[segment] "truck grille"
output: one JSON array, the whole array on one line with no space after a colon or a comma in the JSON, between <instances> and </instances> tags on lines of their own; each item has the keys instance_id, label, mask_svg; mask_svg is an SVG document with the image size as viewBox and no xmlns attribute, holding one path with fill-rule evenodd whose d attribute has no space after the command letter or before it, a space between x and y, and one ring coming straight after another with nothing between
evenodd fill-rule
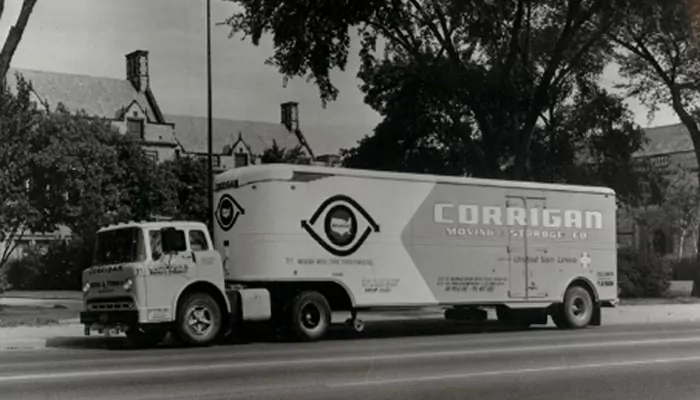
<instances>
[{"instance_id":1,"label":"truck grille","mask_svg":"<svg viewBox=\"0 0 700 400\"><path fill-rule=\"evenodd\" d=\"M112 298L110 299L103 299L88 301L87 304L87 309L90 311L117 311L130 310L135 308L133 300L130 298Z\"/></svg>"}]
</instances>

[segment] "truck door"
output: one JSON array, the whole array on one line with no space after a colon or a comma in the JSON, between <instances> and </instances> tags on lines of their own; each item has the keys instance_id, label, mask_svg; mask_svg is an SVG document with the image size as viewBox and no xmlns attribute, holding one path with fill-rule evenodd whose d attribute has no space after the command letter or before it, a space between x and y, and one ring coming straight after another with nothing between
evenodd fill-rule
<instances>
[{"instance_id":1,"label":"truck door","mask_svg":"<svg viewBox=\"0 0 700 400\"><path fill-rule=\"evenodd\" d=\"M526 216L527 225L519 225L515 220L510 221L506 218L509 232L508 239L509 281L509 297L519 299L534 297L543 297L547 295L546 285L547 279L541 262L541 257L546 255L546 248L539 246L539 242L536 238L532 238L532 229ZM545 203L544 198L517 196L507 196L506 203L506 208L520 208L527 211L531 208L543 208Z\"/></svg>"},{"instance_id":2,"label":"truck door","mask_svg":"<svg viewBox=\"0 0 700 400\"><path fill-rule=\"evenodd\" d=\"M197 273L197 277L201 279L217 282L224 282L224 273L220 259L216 256L218 255L211 244L208 235L202 230L194 229L188 231L188 236L193 262L196 266Z\"/></svg>"},{"instance_id":3,"label":"truck door","mask_svg":"<svg viewBox=\"0 0 700 400\"><path fill-rule=\"evenodd\" d=\"M182 236L182 250L174 254L162 254L160 229L150 229L149 234L150 247L152 253L145 278L148 308L159 311L149 315L149 319L165 319L170 317L173 300L188 281L194 280L198 274L193 260L193 253L189 248L185 230L177 229Z\"/></svg>"}]
</instances>

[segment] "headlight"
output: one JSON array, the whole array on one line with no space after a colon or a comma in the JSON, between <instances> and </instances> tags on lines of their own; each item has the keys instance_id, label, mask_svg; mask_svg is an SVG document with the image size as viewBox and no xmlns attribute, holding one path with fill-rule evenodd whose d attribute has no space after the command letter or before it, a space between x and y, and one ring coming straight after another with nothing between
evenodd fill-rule
<instances>
[{"instance_id":1,"label":"headlight","mask_svg":"<svg viewBox=\"0 0 700 400\"><path fill-rule=\"evenodd\" d=\"M127 279L124 283L123 286L124 290L128 291L132 288L133 284L133 281L131 279Z\"/></svg>"},{"instance_id":2,"label":"headlight","mask_svg":"<svg viewBox=\"0 0 700 400\"><path fill-rule=\"evenodd\" d=\"M90 282L86 282L84 286L83 287L83 293L87 293L89 290L91 286Z\"/></svg>"}]
</instances>

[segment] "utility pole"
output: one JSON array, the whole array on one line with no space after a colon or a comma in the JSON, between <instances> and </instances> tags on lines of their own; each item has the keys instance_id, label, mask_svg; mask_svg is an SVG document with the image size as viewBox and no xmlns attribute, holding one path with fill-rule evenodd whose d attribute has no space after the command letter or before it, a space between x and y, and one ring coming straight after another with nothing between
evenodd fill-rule
<instances>
[{"instance_id":1,"label":"utility pole","mask_svg":"<svg viewBox=\"0 0 700 400\"><path fill-rule=\"evenodd\" d=\"M207 158L208 164L207 172L209 215L208 223L210 232L213 238L214 231L213 226L215 217L214 216L213 185L213 166L212 143L212 101L211 44L211 0L206 0L206 39L207 71L207 128L208 154Z\"/></svg>"}]
</instances>

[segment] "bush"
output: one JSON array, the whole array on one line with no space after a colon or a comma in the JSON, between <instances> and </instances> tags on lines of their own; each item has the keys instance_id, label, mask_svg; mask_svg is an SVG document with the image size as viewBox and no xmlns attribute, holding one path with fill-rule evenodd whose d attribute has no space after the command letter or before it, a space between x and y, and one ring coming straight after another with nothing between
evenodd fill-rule
<instances>
[{"instance_id":1,"label":"bush","mask_svg":"<svg viewBox=\"0 0 700 400\"><path fill-rule=\"evenodd\" d=\"M35 248L26 248L24 255L21 259L13 259L7 263L6 274L8 283L11 289L18 290L31 290L37 283L41 281L42 257L40 253Z\"/></svg>"},{"instance_id":2,"label":"bush","mask_svg":"<svg viewBox=\"0 0 700 400\"><path fill-rule=\"evenodd\" d=\"M7 275L8 280L13 289L20 290L81 290L81 271L88 266L90 247L86 246L79 240L68 242L54 242L49 245L47 252L43 255L33 250L28 251L24 258L12 261L8 266Z\"/></svg>"},{"instance_id":3,"label":"bush","mask_svg":"<svg viewBox=\"0 0 700 400\"><path fill-rule=\"evenodd\" d=\"M673 280L686 281L694 280L698 277L698 273L700 270L700 266L697 261L699 261L697 256L690 257L684 257L683 259L674 261L672 265L673 273Z\"/></svg>"},{"instance_id":4,"label":"bush","mask_svg":"<svg viewBox=\"0 0 700 400\"><path fill-rule=\"evenodd\" d=\"M620 290L620 297L625 298L653 298L664 297L667 295L672 275L671 263L652 254L645 254L640 252L635 249L628 248L618 250L618 283Z\"/></svg>"},{"instance_id":5,"label":"bush","mask_svg":"<svg viewBox=\"0 0 700 400\"><path fill-rule=\"evenodd\" d=\"M7 276L7 265L4 266L6 267L0 267L0 295L4 294L3 293L11 288L8 281Z\"/></svg>"}]
</instances>

